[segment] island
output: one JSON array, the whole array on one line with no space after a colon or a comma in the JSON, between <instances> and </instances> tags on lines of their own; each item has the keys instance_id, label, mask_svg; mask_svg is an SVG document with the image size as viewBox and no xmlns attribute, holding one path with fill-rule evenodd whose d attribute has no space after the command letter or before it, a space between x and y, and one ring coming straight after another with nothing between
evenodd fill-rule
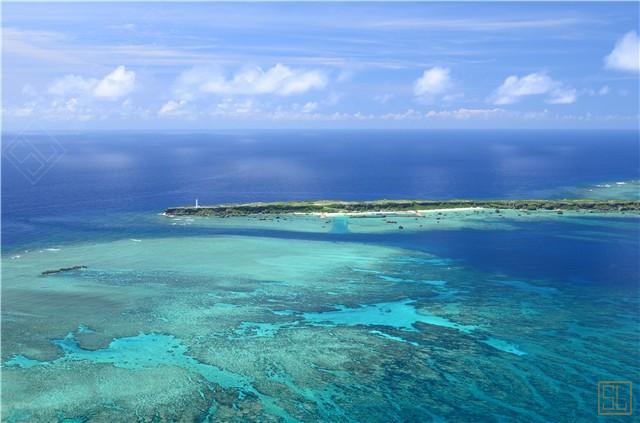
<instances>
[{"instance_id":1,"label":"island","mask_svg":"<svg viewBox=\"0 0 640 423\"><path fill-rule=\"evenodd\" d=\"M370 216L396 214L400 215L430 211L447 211L465 209L494 209L498 213L503 210L538 211L554 211L560 214L566 211L581 211L602 213L607 212L640 212L640 200L605 200L583 199L533 199L529 200L385 200L363 201L335 201L331 200L309 201L259 202L241 204L199 205L167 208L163 213L168 216L215 216L219 217L290 214L305 214Z\"/></svg>"}]
</instances>

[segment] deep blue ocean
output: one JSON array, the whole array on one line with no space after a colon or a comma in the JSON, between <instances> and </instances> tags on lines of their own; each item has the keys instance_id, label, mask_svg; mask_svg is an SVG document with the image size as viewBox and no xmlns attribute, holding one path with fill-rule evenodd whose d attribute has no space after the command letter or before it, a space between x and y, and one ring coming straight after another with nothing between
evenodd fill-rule
<instances>
[{"instance_id":1,"label":"deep blue ocean","mask_svg":"<svg viewBox=\"0 0 640 423\"><path fill-rule=\"evenodd\" d=\"M114 212L161 211L166 207L193 203L197 197L202 203L320 199L375 199L422 198L426 199L563 197L563 187L585 186L606 181L638 179L640 165L640 147L637 131L554 131L540 130L518 131L282 131L157 134L149 133L95 133L3 134L2 216L5 227L3 242L9 246L29 236L9 226L42 217ZM37 169L41 163L32 163L27 154L34 148L54 164L34 181L24 176L25 169ZM7 159L8 146L15 146L13 157L26 158L20 165Z\"/></svg>"}]
</instances>

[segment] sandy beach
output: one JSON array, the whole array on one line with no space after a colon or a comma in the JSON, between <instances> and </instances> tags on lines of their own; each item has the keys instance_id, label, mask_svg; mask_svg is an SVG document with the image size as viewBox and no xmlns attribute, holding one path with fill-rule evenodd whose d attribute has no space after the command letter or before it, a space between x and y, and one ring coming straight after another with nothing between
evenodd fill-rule
<instances>
[{"instance_id":1,"label":"sandy beach","mask_svg":"<svg viewBox=\"0 0 640 423\"><path fill-rule=\"evenodd\" d=\"M375 217L398 216L421 216L425 214L429 214L445 212L452 212L467 211L482 210L486 208L482 207L461 207L459 208L427 209L423 210L392 211L372 211L350 212L313 213L293 213L293 214L318 216L322 218L338 217L342 216L355 217Z\"/></svg>"}]
</instances>

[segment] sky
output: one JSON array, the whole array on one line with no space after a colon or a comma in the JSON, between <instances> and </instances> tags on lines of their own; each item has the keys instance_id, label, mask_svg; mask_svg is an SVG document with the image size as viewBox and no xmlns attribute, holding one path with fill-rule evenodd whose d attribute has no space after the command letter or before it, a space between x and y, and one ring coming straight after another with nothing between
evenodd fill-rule
<instances>
[{"instance_id":1,"label":"sky","mask_svg":"<svg viewBox=\"0 0 640 423\"><path fill-rule=\"evenodd\" d=\"M30 128L85 130L122 129L158 130L264 128L637 128L639 115L639 3L525 3L396 3L142 3L4 3L2 13L2 130L26 130Z\"/></svg>"}]
</instances>

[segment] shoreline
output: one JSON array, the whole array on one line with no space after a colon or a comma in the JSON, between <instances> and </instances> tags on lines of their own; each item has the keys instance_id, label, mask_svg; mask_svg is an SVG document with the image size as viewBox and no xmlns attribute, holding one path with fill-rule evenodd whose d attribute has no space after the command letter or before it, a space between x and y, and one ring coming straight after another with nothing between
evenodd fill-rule
<instances>
[{"instance_id":1,"label":"shoreline","mask_svg":"<svg viewBox=\"0 0 640 423\"><path fill-rule=\"evenodd\" d=\"M413 210L379 211L342 212L322 212L300 213L290 213L294 215L307 215L318 216L322 218L341 217L341 216L352 217L369 217L374 218L395 217L401 217L412 216L421 217L425 214L453 212L474 211L487 210L487 207L462 207L458 208L426 209Z\"/></svg>"},{"instance_id":2,"label":"shoreline","mask_svg":"<svg viewBox=\"0 0 640 423\"><path fill-rule=\"evenodd\" d=\"M498 213L502 210L535 211L553 211L561 214L566 211L606 212L623 212L640 213L640 200L613 200L567 199L555 200L531 199L529 200L445 200L441 201L427 200L387 200L365 201L332 201L328 200L316 201L264 202L255 203L173 207L165 209L163 214L170 217L181 216L214 216L223 217L261 215L317 215L323 217L347 216L358 217L382 217L392 215L400 216L462 211L478 211L492 208Z\"/></svg>"}]
</instances>

